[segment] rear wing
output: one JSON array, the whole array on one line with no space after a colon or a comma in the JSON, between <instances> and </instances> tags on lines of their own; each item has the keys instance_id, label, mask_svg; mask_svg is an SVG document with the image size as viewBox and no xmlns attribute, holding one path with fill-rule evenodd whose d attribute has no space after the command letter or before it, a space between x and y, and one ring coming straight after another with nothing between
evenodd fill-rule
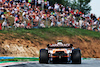
<instances>
[{"instance_id":1,"label":"rear wing","mask_svg":"<svg viewBox=\"0 0 100 67\"><path fill-rule=\"evenodd\" d=\"M50 48L72 48L74 46L71 44L51 44L49 45L48 43L47 47Z\"/></svg>"}]
</instances>

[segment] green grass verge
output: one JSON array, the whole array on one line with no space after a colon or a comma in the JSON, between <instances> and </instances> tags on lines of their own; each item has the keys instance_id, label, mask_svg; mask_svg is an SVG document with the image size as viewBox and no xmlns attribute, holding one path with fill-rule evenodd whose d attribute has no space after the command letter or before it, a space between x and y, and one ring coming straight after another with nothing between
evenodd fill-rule
<instances>
[{"instance_id":1,"label":"green grass verge","mask_svg":"<svg viewBox=\"0 0 100 67\"><path fill-rule=\"evenodd\" d=\"M100 32L96 32L82 29L78 29L66 27L50 27L52 28L48 28L34 29L23 29L13 30L5 31L7 30L1 31L0 32L0 33L7 34L9 34L7 33L14 35L12 36L8 36L7 38L7 35L5 39L12 38L20 38L29 40L34 38L34 39L39 37L40 38L44 38L42 39L48 40L52 38L52 37L63 36L69 36L70 37L78 35L78 36L82 35L83 36L87 36L95 38L100 39ZM31 36L29 35L27 35L27 33L31 34Z\"/></svg>"}]
</instances>

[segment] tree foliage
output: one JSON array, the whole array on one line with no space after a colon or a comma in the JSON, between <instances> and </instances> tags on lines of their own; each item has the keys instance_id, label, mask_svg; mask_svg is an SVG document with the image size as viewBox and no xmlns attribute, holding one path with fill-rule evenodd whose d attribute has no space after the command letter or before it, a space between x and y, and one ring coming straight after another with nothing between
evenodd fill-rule
<instances>
[{"instance_id":1,"label":"tree foliage","mask_svg":"<svg viewBox=\"0 0 100 67\"><path fill-rule=\"evenodd\" d=\"M65 0L49 0L51 6L52 5L56 3L63 4L63 1Z\"/></svg>"},{"instance_id":2,"label":"tree foliage","mask_svg":"<svg viewBox=\"0 0 100 67\"><path fill-rule=\"evenodd\" d=\"M89 13L91 9L91 6L88 4L92 1L90 0L71 0L73 1L69 0L48 0L50 1L50 5L52 5L56 3L62 4L67 7L68 6L72 8L73 9L77 9L84 13L85 14Z\"/></svg>"},{"instance_id":3,"label":"tree foliage","mask_svg":"<svg viewBox=\"0 0 100 67\"><path fill-rule=\"evenodd\" d=\"M54 5L55 3L62 4L65 6L69 6L70 4L69 0L48 0L50 3L50 5Z\"/></svg>"},{"instance_id":4,"label":"tree foliage","mask_svg":"<svg viewBox=\"0 0 100 67\"><path fill-rule=\"evenodd\" d=\"M92 1L90 0L73 0L72 4L71 2L71 7L74 9L78 9L79 10L85 14L89 13L91 9L91 6L88 4Z\"/></svg>"}]
</instances>

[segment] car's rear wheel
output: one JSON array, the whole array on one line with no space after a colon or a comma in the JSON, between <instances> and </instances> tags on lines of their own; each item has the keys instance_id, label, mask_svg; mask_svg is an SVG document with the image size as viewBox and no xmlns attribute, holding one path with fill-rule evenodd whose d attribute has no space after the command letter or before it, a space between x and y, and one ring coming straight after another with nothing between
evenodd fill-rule
<instances>
[{"instance_id":1,"label":"car's rear wheel","mask_svg":"<svg viewBox=\"0 0 100 67\"><path fill-rule=\"evenodd\" d=\"M39 63L48 63L48 50L42 49L40 50Z\"/></svg>"},{"instance_id":2,"label":"car's rear wheel","mask_svg":"<svg viewBox=\"0 0 100 67\"><path fill-rule=\"evenodd\" d=\"M75 64L81 64L81 53L80 49L75 49L73 50L72 51L72 63Z\"/></svg>"}]
</instances>

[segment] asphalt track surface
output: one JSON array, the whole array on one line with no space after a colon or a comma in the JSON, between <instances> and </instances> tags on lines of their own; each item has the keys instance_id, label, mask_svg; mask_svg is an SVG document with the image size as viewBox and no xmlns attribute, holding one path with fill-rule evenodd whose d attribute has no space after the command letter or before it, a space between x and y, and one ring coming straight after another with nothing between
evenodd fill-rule
<instances>
[{"instance_id":1,"label":"asphalt track surface","mask_svg":"<svg viewBox=\"0 0 100 67\"><path fill-rule=\"evenodd\" d=\"M4 66L7 67L100 67L100 60L82 60L82 64L39 64L39 62L36 62L24 64L15 65L9 66Z\"/></svg>"}]
</instances>

